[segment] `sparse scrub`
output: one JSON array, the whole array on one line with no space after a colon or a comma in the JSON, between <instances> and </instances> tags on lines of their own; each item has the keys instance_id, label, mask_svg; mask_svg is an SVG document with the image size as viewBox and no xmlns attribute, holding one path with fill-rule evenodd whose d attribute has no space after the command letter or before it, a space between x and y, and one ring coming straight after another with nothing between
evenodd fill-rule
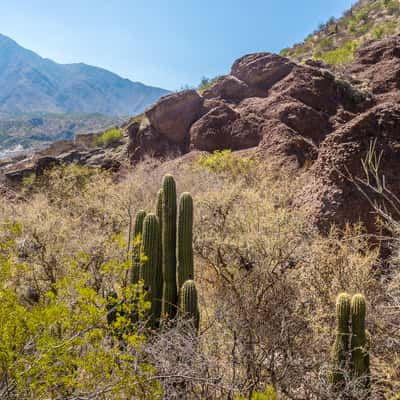
<instances>
[{"instance_id":1,"label":"sparse scrub","mask_svg":"<svg viewBox=\"0 0 400 400\"><path fill-rule=\"evenodd\" d=\"M84 393L113 400L121 398L254 399L338 399L331 382L332 368L330 358L336 324L333 311L337 293L364 293L368 301L367 327L371 335L371 380L370 399L393 398L400 392L399 360L400 275L395 268L390 269L390 276L383 278L377 274L379 250L370 243L361 226L333 229L324 237L310 227L306 211L292 207L301 180L283 170L276 171L260 161L246 160L243 168L235 165L241 159L228 153L221 167L221 155L212 155L194 166L174 173L178 193L189 191L196 206L193 211L194 262L196 266L196 288L201 319L198 333L189 328L189 320L178 315L173 326L163 326L150 334L141 325L142 318L131 320L128 316L135 312L145 317L151 306L138 285L127 284L127 274L131 267L134 250L134 219L138 210L156 211L157 194L164 172L155 162L139 164L124 180L114 181L109 174L82 171L83 179L74 175L74 171L61 167L47 173L48 180L41 182L41 190L31 190L26 195L26 201L14 204L0 203L2 219L0 241L0 292L2 304L0 331L0 346L5 351L7 364L0 364L2 398L15 400L15 390L32 393L26 399L47 398L53 395L69 399ZM113 308L106 310L107 296L114 290L119 296ZM7 382L17 382L8 398L4 395ZM107 314L111 310L117 316L111 327L107 324ZM30 379L15 379L22 370ZM26 373L25 366L33 362L34 367ZM112 391L103 393L107 385L111 385ZM54 357L59 357L61 363L53 363Z\"/></svg>"}]
</instances>

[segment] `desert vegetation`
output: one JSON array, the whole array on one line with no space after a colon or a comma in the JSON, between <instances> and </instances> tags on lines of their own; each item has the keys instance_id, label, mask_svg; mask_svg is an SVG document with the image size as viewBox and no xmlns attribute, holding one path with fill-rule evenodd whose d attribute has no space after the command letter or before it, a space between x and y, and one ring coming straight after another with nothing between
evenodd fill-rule
<instances>
[{"instance_id":1,"label":"desert vegetation","mask_svg":"<svg viewBox=\"0 0 400 400\"><path fill-rule=\"evenodd\" d=\"M400 33L400 26L398 18L400 14L400 3L396 0L370 0L366 1L358 1L338 19L332 17L326 23L320 24L318 28L306 38L304 42L296 44L293 48L289 48L282 50L281 54L299 60L304 60L308 58L319 60L331 65L345 65L351 63L354 59L357 49L365 42L372 39L380 39Z\"/></svg>"},{"instance_id":2,"label":"desert vegetation","mask_svg":"<svg viewBox=\"0 0 400 400\"><path fill-rule=\"evenodd\" d=\"M399 358L400 350L400 275L398 271L398 227L395 216L389 221L382 212L379 219L386 227L385 247L392 246L391 257L382 261L380 248L361 225L332 228L327 235L320 234L310 223L305 211L294 206L296 189L304 183L292 173L269 167L254 158L245 158L223 151L196 159L193 163L177 169L172 162L145 161L122 177L79 166L64 166L48 170L42 178L26 179L19 202L1 204L0 271L0 391L2 399L260 399L395 399L400 392ZM345 316L337 321L336 302ZM368 367L356 360L368 356Z\"/></svg>"},{"instance_id":3,"label":"desert vegetation","mask_svg":"<svg viewBox=\"0 0 400 400\"><path fill-rule=\"evenodd\" d=\"M121 129L117 128L110 128L104 132L99 136L94 141L96 145L100 145L106 147L112 144L119 143L123 136L123 133Z\"/></svg>"}]
</instances>

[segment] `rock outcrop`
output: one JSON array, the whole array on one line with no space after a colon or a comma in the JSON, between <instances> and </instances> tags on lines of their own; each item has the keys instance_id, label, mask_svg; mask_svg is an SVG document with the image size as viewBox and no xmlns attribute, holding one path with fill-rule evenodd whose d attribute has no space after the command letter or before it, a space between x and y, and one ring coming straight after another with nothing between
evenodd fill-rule
<instances>
[{"instance_id":1,"label":"rock outcrop","mask_svg":"<svg viewBox=\"0 0 400 400\"><path fill-rule=\"evenodd\" d=\"M323 63L310 61L302 65L294 63L286 58L270 53L258 53L243 56L233 64L230 75L220 77L199 96L195 91L187 91L164 97L146 112L147 120L141 124L129 127L131 161L135 162L147 155L161 157L182 155L192 151L236 150L251 149L266 159L273 157L294 168L312 165L306 172L309 183L299 195L299 203L307 205L316 223L321 227L327 227L332 222L340 224L362 220L372 229L373 219L371 208L352 183L345 178L344 171L354 176L361 174L361 162L372 142L376 142L376 151L383 151L382 171L396 194L400 194L399 180L396 172L400 170L400 122L398 105L400 101L400 36L369 43L360 49L356 60L347 70L345 78L335 76Z\"/></svg>"},{"instance_id":2,"label":"rock outcrop","mask_svg":"<svg viewBox=\"0 0 400 400\"><path fill-rule=\"evenodd\" d=\"M332 222L341 225L347 221L354 222L361 221L365 223L370 231L374 231L375 216L369 202L349 178L359 178L365 180L366 176L362 163L372 149L381 160L379 174L385 177L385 183L395 195L400 195L400 179L399 175L400 165L400 104L383 103L358 116L328 136L320 147L318 157L316 161L308 173L310 178L309 183L304 189L301 195L300 203L307 205L316 224L322 229L327 229ZM365 194L373 201L382 202L383 198L376 194L374 190L363 184L361 186ZM390 205L386 203L385 205L390 212ZM374 184L373 176L370 183Z\"/></svg>"},{"instance_id":3,"label":"rock outcrop","mask_svg":"<svg viewBox=\"0 0 400 400\"><path fill-rule=\"evenodd\" d=\"M348 68L348 72L361 81L365 82L370 88L373 93L379 95L396 92L400 90L400 36L395 36L380 40L367 42L358 52L358 56L356 62Z\"/></svg>"}]
</instances>

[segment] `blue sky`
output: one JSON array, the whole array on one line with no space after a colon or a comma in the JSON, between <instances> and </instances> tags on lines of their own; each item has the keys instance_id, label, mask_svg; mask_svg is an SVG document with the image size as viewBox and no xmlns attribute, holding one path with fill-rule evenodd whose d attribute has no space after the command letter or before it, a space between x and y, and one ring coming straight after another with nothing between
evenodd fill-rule
<instances>
[{"instance_id":1,"label":"blue sky","mask_svg":"<svg viewBox=\"0 0 400 400\"><path fill-rule=\"evenodd\" d=\"M0 6L0 32L11 37L23 46L60 63L83 62L108 69L130 79L174 90L186 85L197 85L203 76L211 77L228 72L233 61L244 54L260 51L276 52L303 39L320 24L332 16L339 16L355 1L349 0L164 0L18 0L9 1L4 0Z\"/></svg>"}]
</instances>

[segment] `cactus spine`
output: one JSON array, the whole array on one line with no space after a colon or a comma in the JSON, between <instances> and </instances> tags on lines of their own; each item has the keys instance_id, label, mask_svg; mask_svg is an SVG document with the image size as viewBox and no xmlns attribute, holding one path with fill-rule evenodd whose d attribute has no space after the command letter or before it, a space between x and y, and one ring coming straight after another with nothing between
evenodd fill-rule
<instances>
[{"instance_id":1,"label":"cactus spine","mask_svg":"<svg viewBox=\"0 0 400 400\"><path fill-rule=\"evenodd\" d=\"M175 317L177 309L177 296L178 298L176 279L176 216L177 212L176 197L176 187L174 178L169 174L164 177L162 187L163 191L162 212L162 250L163 286L163 293L162 312L163 318L171 319Z\"/></svg>"},{"instance_id":2,"label":"cactus spine","mask_svg":"<svg viewBox=\"0 0 400 400\"><path fill-rule=\"evenodd\" d=\"M350 304L351 302L350 297L347 293L343 293L338 296L336 304L336 319L337 323L336 332L336 337L332 352L334 368L332 375L332 383L336 386L343 384L345 379L344 372L348 364L347 359L349 351L349 343L350 331L349 327L350 317Z\"/></svg>"},{"instance_id":3,"label":"cactus spine","mask_svg":"<svg viewBox=\"0 0 400 400\"><path fill-rule=\"evenodd\" d=\"M144 288L146 292L146 300L151 302L150 320L151 326L156 327L160 318L161 312L162 284L162 272L159 260L160 236L158 217L154 214L148 214L144 220L141 250L140 277L144 283Z\"/></svg>"},{"instance_id":4,"label":"cactus spine","mask_svg":"<svg viewBox=\"0 0 400 400\"><path fill-rule=\"evenodd\" d=\"M137 213L135 218L133 240L133 248L132 265L130 273L130 282L133 284L137 284L139 280L140 270L140 244L144 220L146 216L146 212L140 209Z\"/></svg>"},{"instance_id":5,"label":"cactus spine","mask_svg":"<svg viewBox=\"0 0 400 400\"><path fill-rule=\"evenodd\" d=\"M197 291L195 283L193 280L187 280L183 285L180 292L180 309L184 316L188 318L192 321L197 332L199 328L200 313L199 312Z\"/></svg>"},{"instance_id":6,"label":"cactus spine","mask_svg":"<svg viewBox=\"0 0 400 400\"><path fill-rule=\"evenodd\" d=\"M194 279L193 262L193 244L192 246L193 238L193 201L191 195L188 193L184 193L180 196L179 205L178 230L178 287L181 288L186 281Z\"/></svg>"},{"instance_id":7,"label":"cactus spine","mask_svg":"<svg viewBox=\"0 0 400 400\"><path fill-rule=\"evenodd\" d=\"M352 376L355 378L365 377L365 382L368 386L369 362L369 358L367 346L367 339L365 327L366 303L365 297L361 294L357 294L353 296L351 303L352 336L351 341L351 366Z\"/></svg>"}]
</instances>

